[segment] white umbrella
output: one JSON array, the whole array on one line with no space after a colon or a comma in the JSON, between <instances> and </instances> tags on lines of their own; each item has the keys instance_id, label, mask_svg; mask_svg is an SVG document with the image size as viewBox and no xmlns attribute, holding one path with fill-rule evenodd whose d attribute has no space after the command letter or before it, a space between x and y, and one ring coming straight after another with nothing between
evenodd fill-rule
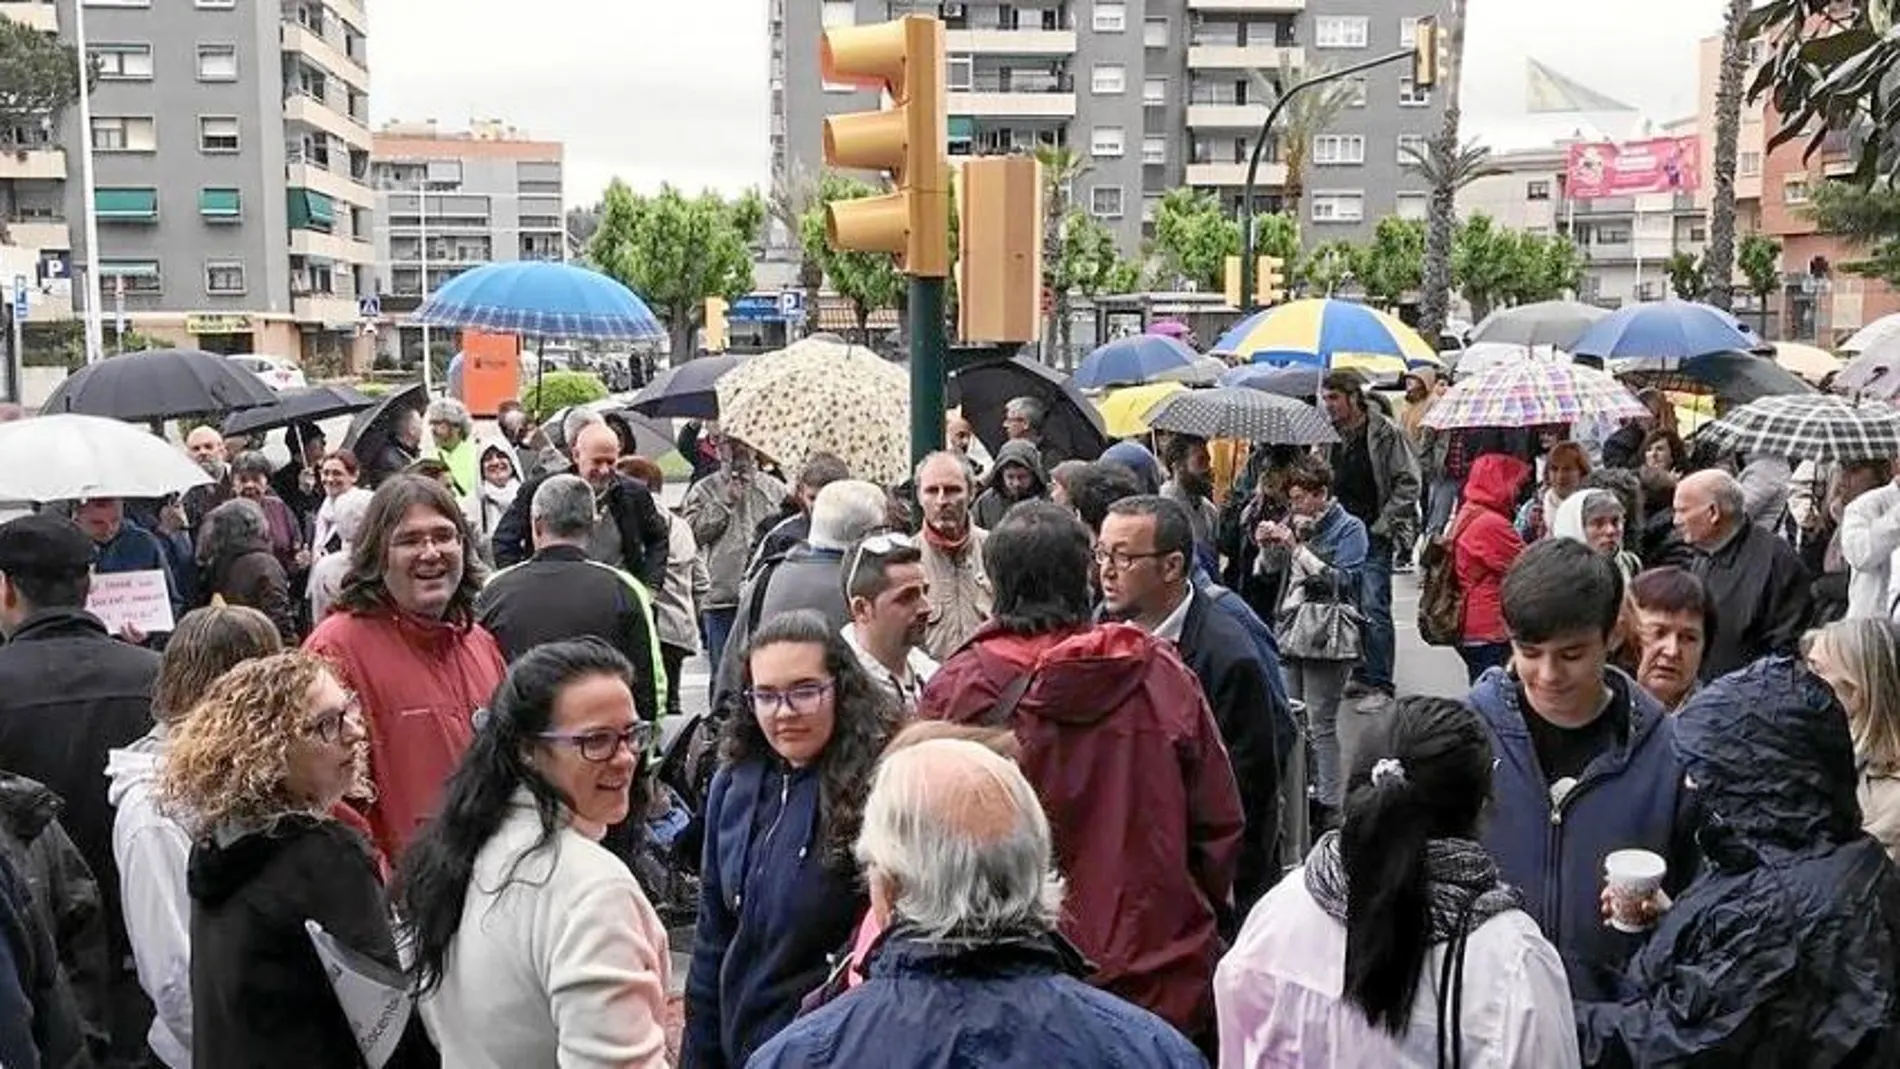
<instances>
[{"instance_id":1,"label":"white umbrella","mask_svg":"<svg viewBox=\"0 0 1900 1069\"><path fill-rule=\"evenodd\" d=\"M212 481L194 462L169 442L137 426L109 418L75 414L53 414L0 424L0 499L43 502L105 497L161 497Z\"/></svg>"},{"instance_id":2,"label":"white umbrella","mask_svg":"<svg viewBox=\"0 0 1900 1069\"><path fill-rule=\"evenodd\" d=\"M1838 347L1841 352L1852 354L1863 353L1900 335L1900 313L1893 313L1879 318L1856 331L1848 340Z\"/></svg>"}]
</instances>

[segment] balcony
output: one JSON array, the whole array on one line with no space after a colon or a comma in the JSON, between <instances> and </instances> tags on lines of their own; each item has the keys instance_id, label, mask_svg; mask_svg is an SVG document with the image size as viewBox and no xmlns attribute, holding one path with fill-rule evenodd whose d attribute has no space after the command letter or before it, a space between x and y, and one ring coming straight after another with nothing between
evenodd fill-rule
<instances>
[{"instance_id":1,"label":"balcony","mask_svg":"<svg viewBox=\"0 0 1900 1069\"><path fill-rule=\"evenodd\" d=\"M1076 100L1074 92L960 91L947 93L947 110L950 115L995 118L1032 118L1073 119L1076 114Z\"/></svg>"},{"instance_id":2,"label":"balcony","mask_svg":"<svg viewBox=\"0 0 1900 1069\"><path fill-rule=\"evenodd\" d=\"M31 219L5 223L7 238L6 245L25 250L67 249L71 247L71 233L67 223L63 220Z\"/></svg>"},{"instance_id":3,"label":"balcony","mask_svg":"<svg viewBox=\"0 0 1900 1069\"><path fill-rule=\"evenodd\" d=\"M1190 163L1186 169L1186 185L1198 187L1244 187L1248 164L1243 163ZM1284 186L1288 172L1284 164L1263 161L1257 175L1257 188L1270 188Z\"/></svg>"},{"instance_id":4,"label":"balcony","mask_svg":"<svg viewBox=\"0 0 1900 1069\"><path fill-rule=\"evenodd\" d=\"M312 60L330 74L361 91L367 91L369 87L369 75L367 69L326 38L296 22L286 22L282 29L282 46L285 51L302 54Z\"/></svg>"},{"instance_id":5,"label":"balcony","mask_svg":"<svg viewBox=\"0 0 1900 1069\"><path fill-rule=\"evenodd\" d=\"M1256 130L1265 122L1269 108L1266 104L1190 104L1187 110L1187 123L1190 128L1217 129L1237 129Z\"/></svg>"},{"instance_id":6,"label":"balcony","mask_svg":"<svg viewBox=\"0 0 1900 1069\"><path fill-rule=\"evenodd\" d=\"M946 33L946 50L952 54L1019 56L1068 56L1076 51L1076 35L1073 30L1011 29L978 29L950 30Z\"/></svg>"},{"instance_id":7,"label":"balcony","mask_svg":"<svg viewBox=\"0 0 1900 1069\"><path fill-rule=\"evenodd\" d=\"M368 242L308 229L294 228L289 231L289 252L293 255L307 256L337 262L366 264L375 262L375 250Z\"/></svg>"},{"instance_id":8,"label":"balcony","mask_svg":"<svg viewBox=\"0 0 1900 1069\"><path fill-rule=\"evenodd\" d=\"M350 178L346 175L313 164L303 163L292 163L287 168L287 185L316 190L336 200L367 208L375 208L375 195L369 187Z\"/></svg>"},{"instance_id":9,"label":"balcony","mask_svg":"<svg viewBox=\"0 0 1900 1069\"><path fill-rule=\"evenodd\" d=\"M0 149L0 180L21 179L64 180L68 177L64 151L60 149L29 149L24 152Z\"/></svg>"},{"instance_id":10,"label":"balcony","mask_svg":"<svg viewBox=\"0 0 1900 1069\"><path fill-rule=\"evenodd\" d=\"M1297 70L1304 67L1304 53L1301 47L1260 44L1239 45L1207 44L1191 46L1188 50L1188 68L1193 69L1245 70L1277 70L1284 66Z\"/></svg>"},{"instance_id":11,"label":"balcony","mask_svg":"<svg viewBox=\"0 0 1900 1069\"><path fill-rule=\"evenodd\" d=\"M313 295L293 297L293 316L298 322L330 325L353 324L357 318L358 309L356 300L352 297L329 294L311 294Z\"/></svg>"},{"instance_id":12,"label":"balcony","mask_svg":"<svg viewBox=\"0 0 1900 1069\"><path fill-rule=\"evenodd\" d=\"M0 18L23 23L30 28L50 33L56 33L59 25L56 5L49 0L0 0Z\"/></svg>"},{"instance_id":13,"label":"balcony","mask_svg":"<svg viewBox=\"0 0 1900 1069\"><path fill-rule=\"evenodd\" d=\"M1305 0L1188 0L1188 10L1199 12L1289 13L1298 13L1304 11L1306 6Z\"/></svg>"},{"instance_id":14,"label":"balcony","mask_svg":"<svg viewBox=\"0 0 1900 1069\"><path fill-rule=\"evenodd\" d=\"M286 121L302 123L331 134L354 147L367 151L373 148L372 135L367 127L323 101L300 92L294 92L286 97L284 114Z\"/></svg>"},{"instance_id":15,"label":"balcony","mask_svg":"<svg viewBox=\"0 0 1900 1069\"><path fill-rule=\"evenodd\" d=\"M366 10L359 0L327 0L338 17L360 31L367 29L368 23Z\"/></svg>"}]
</instances>

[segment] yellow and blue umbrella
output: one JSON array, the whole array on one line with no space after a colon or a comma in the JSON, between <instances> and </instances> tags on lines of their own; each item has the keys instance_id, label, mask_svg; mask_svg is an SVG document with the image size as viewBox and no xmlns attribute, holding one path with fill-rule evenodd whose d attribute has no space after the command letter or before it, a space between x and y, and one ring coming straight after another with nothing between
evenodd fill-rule
<instances>
[{"instance_id":1,"label":"yellow and blue umbrella","mask_svg":"<svg viewBox=\"0 0 1900 1069\"><path fill-rule=\"evenodd\" d=\"M1241 362L1360 370L1376 376L1399 376L1413 366L1443 366L1435 350L1412 329L1393 316L1353 302L1330 299L1310 299L1291 302L1262 311L1238 323L1217 341L1211 352L1216 355L1237 357Z\"/></svg>"},{"instance_id":2,"label":"yellow and blue umbrella","mask_svg":"<svg viewBox=\"0 0 1900 1069\"><path fill-rule=\"evenodd\" d=\"M1163 399L1186 389L1180 382L1159 382L1116 389L1095 400L1096 407L1101 414L1109 436L1115 438L1131 438L1148 433L1149 429L1144 416Z\"/></svg>"}]
</instances>

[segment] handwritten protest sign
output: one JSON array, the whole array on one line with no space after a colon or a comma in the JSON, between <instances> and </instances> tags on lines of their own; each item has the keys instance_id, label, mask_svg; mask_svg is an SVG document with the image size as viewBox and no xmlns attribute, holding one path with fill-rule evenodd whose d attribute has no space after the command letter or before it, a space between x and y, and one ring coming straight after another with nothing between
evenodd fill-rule
<instances>
[{"instance_id":1,"label":"handwritten protest sign","mask_svg":"<svg viewBox=\"0 0 1900 1069\"><path fill-rule=\"evenodd\" d=\"M86 609L102 620L110 633L118 634L128 622L146 634L170 632L175 627L169 591L163 572L156 569L93 575Z\"/></svg>"}]
</instances>

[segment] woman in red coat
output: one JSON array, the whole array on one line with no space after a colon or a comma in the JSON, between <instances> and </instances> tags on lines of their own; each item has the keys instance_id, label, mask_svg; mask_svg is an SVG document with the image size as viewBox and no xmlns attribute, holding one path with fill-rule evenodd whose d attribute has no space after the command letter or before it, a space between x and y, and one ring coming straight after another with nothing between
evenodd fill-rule
<instances>
[{"instance_id":1,"label":"woman in red coat","mask_svg":"<svg viewBox=\"0 0 1900 1069\"><path fill-rule=\"evenodd\" d=\"M1512 521L1518 489L1531 470L1523 460L1504 454L1486 454L1473 463L1464 490L1463 503L1452 522L1447 540L1453 548L1453 562L1458 585L1465 598L1459 653L1465 662L1472 684L1488 668L1508 664L1511 647L1501 608L1501 580L1525 545Z\"/></svg>"}]
</instances>

